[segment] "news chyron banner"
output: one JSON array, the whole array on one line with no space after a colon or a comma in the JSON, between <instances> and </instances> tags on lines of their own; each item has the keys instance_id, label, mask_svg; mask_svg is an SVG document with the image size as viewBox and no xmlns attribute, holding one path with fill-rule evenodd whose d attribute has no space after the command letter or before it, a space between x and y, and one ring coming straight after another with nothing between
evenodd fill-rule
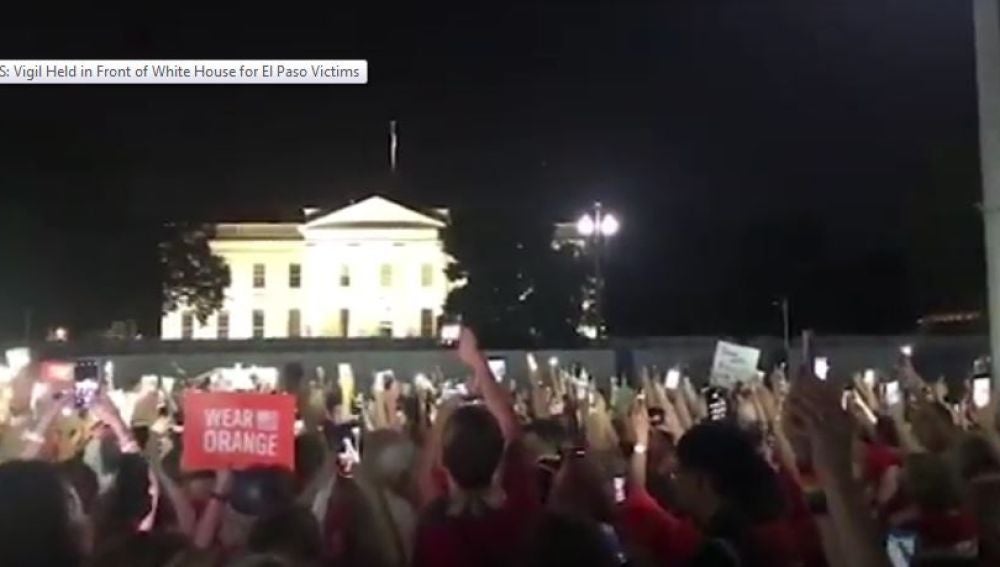
<instances>
[{"instance_id":1,"label":"news chyron banner","mask_svg":"<svg viewBox=\"0 0 1000 567\"><path fill-rule=\"evenodd\" d=\"M353 60L0 60L0 85L40 85L44 84L83 85L111 84L120 85L193 84L368 84L368 65L366 59Z\"/></svg>"},{"instance_id":2,"label":"news chyron banner","mask_svg":"<svg viewBox=\"0 0 1000 567\"><path fill-rule=\"evenodd\" d=\"M255 466L280 466L294 470L294 445L295 399L292 395L224 392L186 392L183 399L185 421L183 437L182 469L186 471L205 470L240 470Z\"/></svg>"}]
</instances>

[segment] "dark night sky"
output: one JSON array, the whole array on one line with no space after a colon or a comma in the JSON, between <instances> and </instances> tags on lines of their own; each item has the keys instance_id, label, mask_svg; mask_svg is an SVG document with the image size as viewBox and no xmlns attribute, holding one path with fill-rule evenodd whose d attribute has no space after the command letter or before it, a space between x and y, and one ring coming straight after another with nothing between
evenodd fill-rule
<instances>
[{"instance_id":1,"label":"dark night sky","mask_svg":"<svg viewBox=\"0 0 1000 567\"><path fill-rule=\"evenodd\" d=\"M624 231L611 248L609 292L612 328L624 334L781 330L769 299L783 291L791 293L799 324L840 331L903 330L925 305L967 306L950 298L914 299L908 221L915 192L930 193L969 228L955 246L973 257L967 279L982 281L975 202L978 198L974 56L969 2L932 0L689 0L603 6L566 2L485 9L372 6L364 12L342 7L328 14L112 14L60 28L38 28L13 20L0 24L0 58L367 58L371 69L368 86L242 87L0 87L0 180L6 276L0 282L0 335L20 331L23 306L31 305L40 325L60 319L87 326L140 309L146 267L126 261L140 246L134 232L170 219L266 215L307 204L337 204L364 193L386 166L386 122L400 119L403 197L411 203L453 206L524 206L525 214L571 219L596 198L623 217Z\"/></svg>"}]
</instances>

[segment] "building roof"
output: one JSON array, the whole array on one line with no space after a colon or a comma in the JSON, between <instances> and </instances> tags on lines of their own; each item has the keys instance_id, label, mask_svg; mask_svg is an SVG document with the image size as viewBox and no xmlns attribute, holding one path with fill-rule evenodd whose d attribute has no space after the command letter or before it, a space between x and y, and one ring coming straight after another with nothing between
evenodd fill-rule
<instances>
[{"instance_id":1,"label":"building roof","mask_svg":"<svg viewBox=\"0 0 1000 567\"><path fill-rule=\"evenodd\" d=\"M373 195L363 200L328 213L319 215L307 221L304 227L307 230L329 228L386 228L390 227L437 228L443 228L446 224L442 219L407 207L378 195Z\"/></svg>"},{"instance_id":2,"label":"building roof","mask_svg":"<svg viewBox=\"0 0 1000 567\"><path fill-rule=\"evenodd\" d=\"M379 195L372 195L362 200L338 209L324 212L319 209L309 208L303 209L303 222L255 222L221 223L216 225L215 240L302 240L302 230L320 230L330 228L344 229L425 228L442 228L447 225L448 215L447 209L434 209L426 212L407 207Z\"/></svg>"},{"instance_id":3,"label":"building roof","mask_svg":"<svg viewBox=\"0 0 1000 567\"><path fill-rule=\"evenodd\" d=\"M249 222L247 223L224 223L215 225L215 240L297 240L302 239L298 223L267 223Z\"/></svg>"}]
</instances>

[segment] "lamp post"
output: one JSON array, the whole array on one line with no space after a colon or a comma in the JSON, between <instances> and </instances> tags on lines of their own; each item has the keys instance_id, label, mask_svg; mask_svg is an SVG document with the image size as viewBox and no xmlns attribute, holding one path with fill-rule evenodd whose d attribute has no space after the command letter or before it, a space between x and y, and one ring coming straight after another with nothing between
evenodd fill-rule
<instances>
[{"instance_id":1,"label":"lamp post","mask_svg":"<svg viewBox=\"0 0 1000 567\"><path fill-rule=\"evenodd\" d=\"M593 300L596 319L596 338L603 338L605 331L603 312L603 301L604 281L601 262L604 243L608 239L616 234L620 227L620 223L614 215L604 212L600 202L595 202L590 213L584 214L578 221L576 226L578 234L586 239L591 248L594 261L595 291Z\"/></svg>"},{"instance_id":2,"label":"lamp post","mask_svg":"<svg viewBox=\"0 0 1000 567\"><path fill-rule=\"evenodd\" d=\"M988 309L992 366L994 384L1000 377L1000 161L997 157L1000 146L1000 71L1000 5L997 0L974 0L973 5L977 77L980 163L983 199L981 207L984 222L987 277Z\"/></svg>"}]
</instances>

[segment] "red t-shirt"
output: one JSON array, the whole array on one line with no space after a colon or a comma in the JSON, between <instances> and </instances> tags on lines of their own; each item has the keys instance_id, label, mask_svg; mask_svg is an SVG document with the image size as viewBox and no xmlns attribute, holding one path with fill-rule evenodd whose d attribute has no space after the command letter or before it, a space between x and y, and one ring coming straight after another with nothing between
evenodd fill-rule
<instances>
[{"instance_id":1,"label":"red t-shirt","mask_svg":"<svg viewBox=\"0 0 1000 567\"><path fill-rule=\"evenodd\" d=\"M674 564L684 564L690 560L702 542L702 536L697 528L690 520L680 519L661 507L657 501L651 497L644 487L637 487L629 490L625 500L618 509L618 522L619 533L627 544L637 546L649 552L657 564L667 565Z\"/></svg>"},{"instance_id":2,"label":"red t-shirt","mask_svg":"<svg viewBox=\"0 0 1000 567\"><path fill-rule=\"evenodd\" d=\"M541 508L536 486L533 466L528 462L517 444L509 446L501 464L501 476L505 497L502 507L477 517L438 518L425 516L417 531L413 564L417 567L463 567L471 565L489 566L491 557L509 558L508 564L520 558L516 555L533 526Z\"/></svg>"},{"instance_id":3,"label":"red t-shirt","mask_svg":"<svg viewBox=\"0 0 1000 567\"><path fill-rule=\"evenodd\" d=\"M865 446L864 461L864 472L865 480L877 488L882 478L889 469L893 467L897 467L902 465L902 460L897 450L889 446L879 443L870 443Z\"/></svg>"},{"instance_id":4,"label":"red t-shirt","mask_svg":"<svg viewBox=\"0 0 1000 567\"><path fill-rule=\"evenodd\" d=\"M817 567L826 565L825 555L822 546L822 542L817 525L809 509L805 493L802 488L792 475L783 467L779 467L776 472L788 505L786 520L794 546L797 548L797 554L806 567Z\"/></svg>"},{"instance_id":5,"label":"red t-shirt","mask_svg":"<svg viewBox=\"0 0 1000 567\"><path fill-rule=\"evenodd\" d=\"M939 512L921 511L918 518L916 527L919 550L924 551L934 550L938 551L968 549L975 549L979 531L975 519L971 514L958 510L950 512Z\"/></svg>"}]
</instances>

